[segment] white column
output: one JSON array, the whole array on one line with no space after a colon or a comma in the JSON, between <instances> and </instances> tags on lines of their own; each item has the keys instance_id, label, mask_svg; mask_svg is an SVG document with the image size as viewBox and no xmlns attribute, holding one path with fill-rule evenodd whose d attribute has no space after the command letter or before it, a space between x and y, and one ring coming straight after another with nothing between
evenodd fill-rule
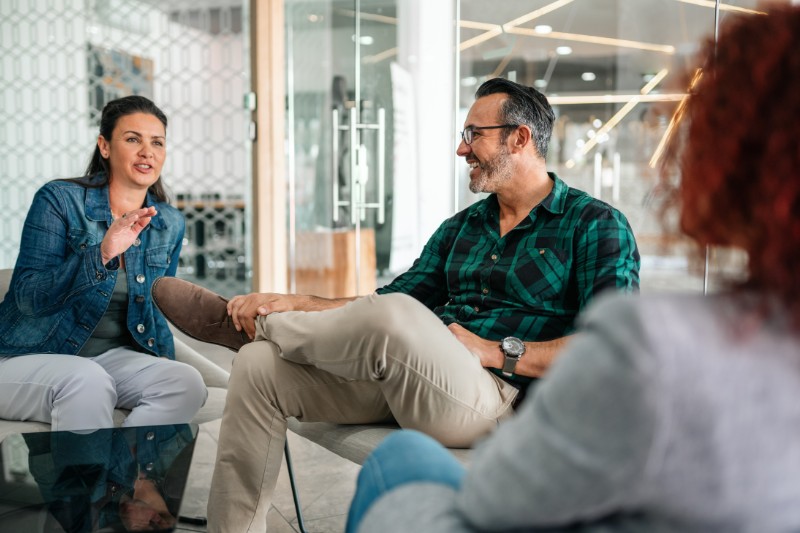
<instances>
[{"instance_id":1,"label":"white column","mask_svg":"<svg viewBox=\"0 0 800 533\"><path fill-rule=\"evenodd\" d=\"M417 150L419 203L418 220L421 247L442 221L454 213L453 166L454 159L455 59L454 39L455 21L455 0L398 0L398 63L410 73L416 89L416 146Z\"/></svg>"}]
</instances>

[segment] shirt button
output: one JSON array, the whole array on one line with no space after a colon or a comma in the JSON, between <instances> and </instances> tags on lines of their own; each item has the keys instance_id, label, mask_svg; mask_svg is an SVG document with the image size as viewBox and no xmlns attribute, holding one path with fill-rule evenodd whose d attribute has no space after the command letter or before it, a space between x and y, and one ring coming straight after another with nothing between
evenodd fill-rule
<instances>
[{"instance_id":1,"label":"shirt button","mask_svg":"<svg viewBox=\"0 0 800 533\"><path fill-rule=\"evenodd\" d=\"M546 253L545 249L540 249L539 252L540 255L544 255Z\"/></svg>"},{"instance_id":2,"label":"shirt button","mask_svg":"<svg viewBox=\"0 0 800 533\"><path fill-rule=\"evenodd\" d=\"M146 434L146 440L150 441L154 440L155 436L154 432L151 431Z\"/></svg>"},{"instance_id":3,"label":"shirt button","mask_svg":"<svg viewBox=\"0 0 800 533\"><path fill-rule=\"evenodd\" d=\"M148 339L147 343L149 347L153 347L155 343L154 339L153 338L149 338L151 339Z\"/></svg>"},{"instance_id":4,"label":"shirt button","mask_svg":"<svg viewBox=\"0 0 800 533\"><path fill-rule=\"evenodd\" d=\"M85 243L81 243L79 247L83 250L87 248L87 244Z\"/></svg>"},{"instance_id":5,"label":"shirt button","mask_svg":"<svg viewBox=\"0 0 800 533\"><path fill-rule=\"evenodd\" d=\"M137 295L135 298L135 302L138 303L143 303L145 299L146 298L142 295Z\"/></svg>"},{"instance_id":6,"label":"shirt button","mask_svg":"<svg viewBox=\"0 0 800 533\"><path fill-rule=\"evenodd\" d=\"M483 288L482 293L484 294L488 294L489 291L488 288Z\"/></svg>"},{"instance_id":7,"label":"shirt button","mask_svg":"<svg viewBox=\"0 0 800 533\"><path fill-rule=\"evenodd\" d=\"M497 261L497 256L496 254L492 254L491 258L493 261Z\"/></svg>"},{"instance_id":8,"label":"shirt button","mask_svg":"<svg viewBox=\"0 0 800 533\"><path fill-rule=\"evenodd\" d=\"M142 282L143 284L145 280L145 276L142 274L140 274L136 276L136 281L141 284Z\"/></svg>"},{"instance_id":9,"label":"shirt button","mask_svg":"<svg viewBox=\"0 0 800 533\"><path fill-rule=\"evenodd\" d=\"M138 238L136 238L133 244L135 246L140 246L141 242L142 241Z\"/></svg>"},{"instance_id":10,"label":"shirt button","mask_svg":"<svg viewBox=\"0 0 800 533\"><path fill-rule=\"evenodd\" d=\"M479 312L479 307L477 306L475 306L474 309L475 312Z\"/></svg>"},{"instance_id":11,"label":"shirt button","mask_svg":"<svg viewBox=\"0 0 800 533\"><path fill-rule=\"evenodd\" d=\"M137 326L137 330L139 333L143 333L145 330L145 326L142 324L138 324Z\"/></svg>"}]
</instances>

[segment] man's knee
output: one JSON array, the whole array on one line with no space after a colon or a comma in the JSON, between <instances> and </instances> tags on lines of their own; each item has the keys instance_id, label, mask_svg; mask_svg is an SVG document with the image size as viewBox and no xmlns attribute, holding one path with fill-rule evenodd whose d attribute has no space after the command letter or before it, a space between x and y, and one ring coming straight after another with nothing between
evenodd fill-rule
<instances>
[{"instance_id":1,"label":"man's knee","mask_svg":"<svg viewBox=\"0 0 800 533\"><path fill-rule=\"evenodd\" d=\"M249 343L242 347L233 360L228 394L241 392L243 394L268 394L274 390L273 382L276 372L276 361L279 357L279 350L274 343L265 340Z\"/></svg>"},{"instance_id":2,"label":"man's knee","mask_svg":"<svg viewBox=\"0 0 800 533\"><path fill-rule=\"evenodd\" d=\"M413 297L399 293L391 293L374 297L372 305L361 326L370 331L380 331L393 338L401 338L418 330L417 326L433 318L440 323L430 310Z\"/></svg>"}]
</instances>

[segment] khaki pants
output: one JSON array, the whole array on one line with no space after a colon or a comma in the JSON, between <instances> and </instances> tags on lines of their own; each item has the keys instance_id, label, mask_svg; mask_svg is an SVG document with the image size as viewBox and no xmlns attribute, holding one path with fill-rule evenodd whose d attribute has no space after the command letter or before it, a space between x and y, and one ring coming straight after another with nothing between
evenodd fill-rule
<instances>
[{"instance_id":1,"label":"khaki pants","mask_svg":"<svg viewBox=\"0 0 800 533\"><path fill-rule=\"evenodd\" d=\"M481 367L479 359L468 351L429 309L407 295L393 294L365 297L330 311L277 313L258 319L256 341L243 347L234 360L220 433L216 465L211 486L208 510L209 532L265 532L266 519L282 460L288 416L303 421L323 421L346 424L376 423L393 418L403 427L423 431L449 447L467 447L494 428L499 420L510 415L517 390Z\"/></svg>"}]
</instances>

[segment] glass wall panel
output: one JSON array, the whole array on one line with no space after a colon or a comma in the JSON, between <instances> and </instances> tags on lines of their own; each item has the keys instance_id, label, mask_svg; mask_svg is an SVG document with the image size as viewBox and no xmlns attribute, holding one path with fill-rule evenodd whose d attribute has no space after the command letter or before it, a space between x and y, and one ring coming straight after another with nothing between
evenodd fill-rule
<instances>
[{"instance_id":1,"label":"glass wall panel","mask_svg":"<svg viewBox=\"0 0 800 533\"><path fill-rule=\"evenodd\" d=\"M715 25L714 2L694 0L505 0L486 10L486 3L478 0L461 0L459 27L460 52L459 111L463 121L477 87L489 77L502 76L539 89L547 95L556 112L557 119L547 160L548 167L573 187L579 188L619 208L630 220L642 254L642 290L703 289L703 268L695 269L685 242L665 242L656 210L657 162L675 112L686 93L685 71L691 69L702 37L713 36ZM478 199L468 191L468 168L462 161L457 164L459 205L463 207ZM711 250L711 271L742 268L741 257ZM748 17L740 8L757 8L758 0L723 3L722 19L735 13Z\"/></svg>"},{"instance_id":2,"label":"glass wall panel","mask_svg":"<svg viewBox=\"0 0 800 533\"><path fill-rule=\"evenodd\" d=\"M365 294L411 265L432 230L427 222L428 215L440 221L453 212L452 198L453 78L455 51L453 35L454 3L416 0L286 0L287 127L289 186L289 278L292 291L330 296Z\"/></svg>"},{"instance_id":3,"label":"glass wall panel","mask_svg":"<svg viewBox=\"0 0 800 533\"><path fill-rule=\"evenodd\" d=\"M168 156L162 173L174 201L187 217L187 231L179 271L181 277L194 279L225 294L245 292L249 287L248 218L246 214L251 180L249 114L242 104L250 85L247 1L241 0L198 1L112 0L57 1L45 0L0 1L0 209L0 268L14 267L22 225L35 190L50 179L82 175L96 138L100 111L108 100L132 93L151 97L168 115Z\"/></svg>"}]
</instances>

